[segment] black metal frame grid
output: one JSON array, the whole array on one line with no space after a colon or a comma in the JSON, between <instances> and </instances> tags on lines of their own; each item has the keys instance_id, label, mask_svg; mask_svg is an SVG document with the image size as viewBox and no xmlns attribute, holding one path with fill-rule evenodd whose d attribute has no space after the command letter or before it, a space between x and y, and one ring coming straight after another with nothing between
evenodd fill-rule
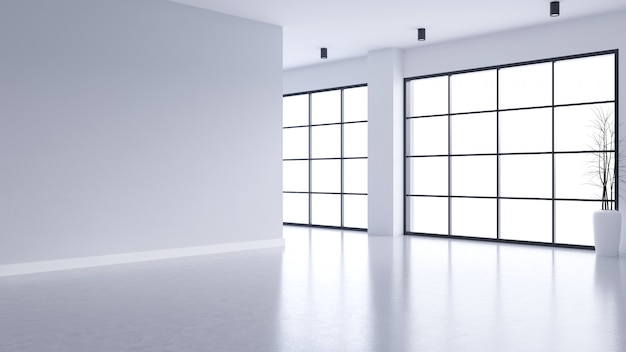
<instances>
[{"instance_id":1,"label":"black metal frame grid","mask_svg":"<svg viewBox=\"0 0 626 352\"><path fill-rule=\"evenodd\" d=\"M404 188L405 202L404 223L406 235L418 235L445 238L454 238L549 246L590 249L595 247L590 246L562 243L557 243L555 239L556 229L556 201L587 201L598 202L598 199L584 199L556 198L555 156L561 154L572 154L596 152L592 150L562 151L555 151L555 110L562 107L592 105L609 103L614 104L614 121L615 137L614 146L619 141L618 130L618 120L619 116L618 105L618 49L598 52L495 66L414 77L405 78L405 102L404 106L405 120L404 144L405 166L405 177ZM614 100L554 105L555 86L554 81L554 64L560 61L597 56L602 55L614 55L615 68ZM552 173L552 193L550 198L519 197L504 197L500 195L500 156L508 155L551 155ZM500 69L551 62L552 105L505 109L499 109L500 103L499 91L500 77ZM551 152L533 152L500 153L500 113L510 111L547 109L551 109L552 138ZM552 233L551 242L537 242L518 240L502 239L500 235L501 230L500 217L500 202L504 199L541 200L551 201L552 213ZM496 153L451 154L451 117L463 114L496 113ZM457 74L486 71L496 70L496 109L492 110L457 113L451 113L450 78ZM451 188L452 180L452 158L464 156L496 156L496 196L453 196ZM452 227L451 204L454 198L487 199L496 199L496 238L488 238L452 235L451 231ZM448 110L446 114L415 116L408 116L408 92L407 85L414 80L444 76L448 77ZM409 140L407 125L414 119L433 117L445 117L448 116L448 153L437 155L409 155L407 147ZM448 157L448 190L447 195L409 194L410 167L409 162L415 158L430 158L433 157ZM409 214L411 197L448 198L448 234L421 233L408 231L410 218ZM619 169L618 160L618 150L607 151L615 154L615 179L619 180L617 173ZM619 188L617 184L615 189L614 206L618 209Z\"/></svg>"},{"instance_id":2,"label":"black metal frame grid","mask_svg":"<svg viewBox=\"0 0 626 352\"><path fill-rule=\"evenodd\" d=\"M344 191L344 160L351 160L368 159L368 157L344 157L344 126L350 124L365 123L369 120L352 121L344 122L344 91L348 89L363 87L367 87L367 84L359 84L311 91L287 94L282 96L285 97L304 95L308 95L308 125L303 125L283 127L283 130L287 129L308 127L308 158L291 158L283 159L283 161L308 161L308 191L283 191L283 194L308 194L308 223L297 223L283 222L284 225L304 226L309 227L341 229L363 231L368 230L364 228L344 227L344 195L352 195L367 196L369 193L353 193ZM312 163L319 160L340 160L340 192L314 192L312 189ZM318 127L321 126L340 126L340 157L320 158L312 158L312 127ZM340 91L341 98L340 102L340 122L316 124L312 124L312 96L316 93L327 92L329 91ZM317 194L340 195L340 226L318 225L312 223L312 195Z\"/></svg>"}]
</instances>

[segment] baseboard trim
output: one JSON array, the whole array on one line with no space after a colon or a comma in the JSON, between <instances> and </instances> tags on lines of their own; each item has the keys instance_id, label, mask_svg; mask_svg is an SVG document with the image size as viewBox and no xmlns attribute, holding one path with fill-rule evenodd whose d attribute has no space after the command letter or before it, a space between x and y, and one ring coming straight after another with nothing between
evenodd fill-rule
<instances>
[{"instance_id":1,"label":"baseboard trim","mask_svg":"<svg viewBox=\"0 0 626 352\"><path fill-rule=\"evenodd\" d=\"M0 277L57 271L102 266L158 260L203 255L260 249L278 247L284 247L285 243L284 239L278 239L228 243L193 247L189 247L161 250L86 257L46 261L32 262L0 265Z\"/></svg>"}]
</instances>

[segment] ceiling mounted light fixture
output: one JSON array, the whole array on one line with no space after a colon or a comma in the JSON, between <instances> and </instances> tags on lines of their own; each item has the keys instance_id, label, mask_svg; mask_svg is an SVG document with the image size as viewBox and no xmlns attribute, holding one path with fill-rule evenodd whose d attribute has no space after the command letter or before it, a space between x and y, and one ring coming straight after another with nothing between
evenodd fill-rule
<instances>
[{"instance_id":1,"label":"ceiling mounted light fixture","mask_svg":"<svg viewBox=\"0 0 626 352\"><path fill-rule=\"evenodd\" d=\"M321 59L327 59L328 55L327 54L327 48L321 48L321 52L320 55Z\"/></svg>"},{"instance_id":2,"label":"ceiling mounted light fixture","mask_svg":"<svg viewBox=\"0 0 626 352\"><path fill-rule=\"evenodd\" d=\"M418 37L418 41L425 41L426 39L426 29L424 28L418 28L417 33Z\"/></svg>"},{"instance_id":3,"label":"ceiling mounted light fixture","mask_svg":"<svg viewBox=\"0 0 626 352\"><path fill-rule=\"evenodd\" d=\"M558 17L560 14L560 5L559 1L552 1L550 4L550 16L553 17Z\"/></svg>"}]
</instances>

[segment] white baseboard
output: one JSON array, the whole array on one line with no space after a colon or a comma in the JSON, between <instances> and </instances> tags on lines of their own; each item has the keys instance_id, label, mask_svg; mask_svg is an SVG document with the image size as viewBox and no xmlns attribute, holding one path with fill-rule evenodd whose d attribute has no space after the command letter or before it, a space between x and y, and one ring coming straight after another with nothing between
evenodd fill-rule
<instances>
[{"instance_id":1,"label":"white baseboard","mask_svg":"<svg viewBox=\"0 0 626 352\"><path fill-rule=\"evenodd\" d=\"M277 247L284 247L284 239L279 239L239 242L202 246L178 248L162 250L129 253L98 256L34 262L0 265L0 277L65 270L91 267L129 263L175 258L240 251L259 249Z\"/></svg>"}]
</instances>

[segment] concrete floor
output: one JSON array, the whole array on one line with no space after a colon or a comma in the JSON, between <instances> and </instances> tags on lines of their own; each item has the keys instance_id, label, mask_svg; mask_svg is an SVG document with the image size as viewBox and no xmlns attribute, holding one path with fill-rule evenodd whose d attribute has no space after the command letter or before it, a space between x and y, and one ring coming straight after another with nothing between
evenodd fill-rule
<instances>
[{"instance_id":1,"label":"concrete floor","mask_svg":"<svg viewBox=\"0 0 626 352\"><path fill-rule=\"evenodd\" d=\"M61 351L66 352L81 351L338 351L505 351L626 351L626 258L597 258L593 251L416 237L391 238L369 237L364 233L332 230L285 227L286 249L270 249L0 278L0 352Z\"/></svg>"}]
</instances>

